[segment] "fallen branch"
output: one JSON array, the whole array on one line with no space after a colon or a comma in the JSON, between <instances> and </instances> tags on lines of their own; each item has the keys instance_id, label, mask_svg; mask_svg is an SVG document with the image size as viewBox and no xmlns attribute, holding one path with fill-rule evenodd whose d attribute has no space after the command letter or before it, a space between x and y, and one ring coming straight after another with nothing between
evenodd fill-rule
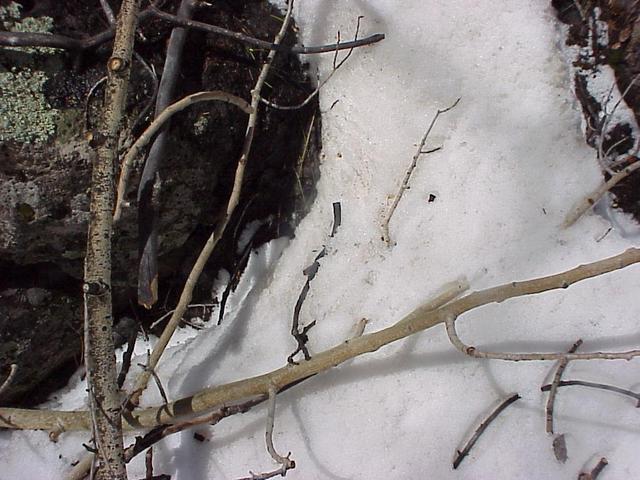
<instances>
[{"instance_id":1,"label":"fallen branch","mask_svg":"<svg viewBox=\"0 0 640 480\"><path fill-rule=\"evenodd\" d=\"M459 103L460 99L459 97L452 105L444 109L438 109L422 138L414 155L411 163L405 174L404 178L394 199L392 204L385 217L382 224L382 240L388 245L392 244L389 231L389 223L402 197L405 190L409 189L409 184L411 176L417 165L417 161L423 154L430 153L439 149L427 151L423 150L426 142L439 116L453 109Z\"/></svg>"},{"instance_id":2,"label":"fallen branch","mask_svg":"<svg viewBox=\"0 0 640 480\"><path fill-rule=\"evenodd\" d=\"M605 384L585 381L577 380L568 380L558 382L558 387L573 386L580 386L614 392L620 394L634 398L637 402L636 407L640 407L640 393L636 393L630 390ZM547 391L551 389L551 385L548 384L541 387L541 391Z\"/></svg>"},{"instance_id":3,"label":"fallen branch","mask_svg":"<svg viewBox=\"0 0 640 480\"><path fill-rule=\"evenodd\" d=\"M558 385L561 380L562 375L568 364L569 360L565 359L561 359L558 363L553 379L546 405L546 432L550 434L554 434L553 421L554 404L557 391ZM582 343L582 339L578 339L569 350L568 353L575 353Z\"/></svg>"},{"instance_id":4,"label":"fallen branch","mask_svg":"<svg viewBox=\"0 0 640 480\"><path fill-rule=\"evenodd\" d=\"M386 345L443 323L452 316L456 317L484 305L499 303L511 298L535 294L557 289L564 289L577 282L605 274L640 262L640 248L631 248L620 254L553 275L520 282L511 282L484 290L471 293L461 298L451 300L467 287L465 283L456 282L434 299L417 308L392 326L378 331L345 341L326 351L316 354L311 360L295 365L287 365L268 373L222 385L206 388L195 394L162 406L139 409L128 413L123 419L127 428L132 429L151 428L160 424L174 423L193 415L198 414L261 395L268 395L270 388L282 388L332 368L360 355L373 352ZM85 411L48 411L24 409L0 408L0 428L19 429L31 429L75 431L90 429L89 413Z\"/></svg>"},{"instance_id":5,"label":"fallen branch","mask_svg":"<svg viewBox=\"0 0 640 480\"><path fill-rule=\"evenodd\" d=\"M169 122L167 120L164 127L157 135L152 144L146 159L139 183L137 196L138 218L139 265L138 272L138 303L148 309L152 307L157 301L158 268L159 204L161 182L156 182L165 154L168 137ZM187 30L178 27L172 30L167 46L164 65L156 99L154 117L158 118L173 101L175 89L181 66L183 49L187 36ZM194 7L195 0L181 0L177 14L179 18L190 19Z\"/></svg>"},{"instance_id":6,"label":"fallen branch","mask_svg":"<svg viewBox=\"0 0 640 480\"><path fill-rule=\"evenodd\" d=\"M294 310L291 330L291 334L297 342L297 349L286 359L289 364L295 364L295 356L301 351L305 360L309 360L311 356L308 350L307 344L309 340L308 335L309 330L315 326L315 320L310 323L301 329L299 326L299 317L303 303L305 301L310 288L310 283L315 277L320 266L318 260L326 255L326 248L323 248L314 259L313 263L304 269L303 273L306 277L306 281L299 295L295 305Z\"/></svg>"},{"instance_id":7,"label":"fallen branch","mask_svg":"<svg viewBox=\"0 0 640 480\"><path fill-rule=\"evenodd\" d=\"M385 38L384 34L378 33L356 41L339 44L332 44L306 47L301 45L288 46L272 43L205 23L182 19L176 16L160 10L157 3L151 5L139 14L139 24L151 17L159 18L177 26L196 29L223 36L251 45L266 49L297 54L316 54L332 52L337 50L357 48L379 42ZM0 46L15 47L34 47L38 46L80 51L95 48L112 39L116 33L112 27L104 31L90 37L81 40L57 34L52 34L21 32L0 32Z\"/></svg>"},{"instance_id":8,"label":"fallen branch","mask_svg":"<svg viewBox=\"0 0 640 480\"><path fill-rule=\"evenodd\" d=\"M502 412L510 405L522 397L516 393L505 400L477 427L472 436L465 445L462 450L457 450L455 458L453 462L453 469L457 469L460 464L467 455L483 433L487 428L498 416Z\"/></svg>"}]
</instances>

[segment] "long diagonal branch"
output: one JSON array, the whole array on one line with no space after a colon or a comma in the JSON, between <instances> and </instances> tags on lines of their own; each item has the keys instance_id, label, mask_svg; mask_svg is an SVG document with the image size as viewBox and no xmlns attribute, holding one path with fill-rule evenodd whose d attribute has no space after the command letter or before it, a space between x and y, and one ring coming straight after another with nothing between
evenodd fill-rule
<instances>
[{"instance_id":1,"label":"long diagonal branch","mask_svg":"<svg viewBox=\"0 0 640 480\"><path fill-rule=\"evenodd\" d=\"M276 52L271 49L264 64L252 93L249 118L242 149L235 173L233 188L229 198L224 216L218 223L214 231L209 237L188 277L175 310L150 356L148 366L137 378L129 403L134 406L138 404L139 399L147 384L150 377L150 372L154 370L169 341L191 301L194 288L207 261L224 232L239 202L247 162L250 153L257 121L261 90L265 82ZM289 26L292 10L293 0L290 0L285 18L280 30L274 40L274 44L280 44Z\"/></svg>"},{"instance_id":2,"label":"long diagonal branch","mask_svg":"<svg viewBox=\"0 0 640 480\"><path fill-rule=\"evenodd\" d=\"M328 370L358 356L375 351L386 345L443 323L452 315L456 317L484 305L503 302L508 299L559 289L564 289L575 283L621 269L640 262L640 248L630 248L621 254L577 267L561 273L520 282L513 282L480 291L474 292L435 308L438 299L421 306L390 327L346 341L333 348L316 355L310 360L296 365L288 365L265 374L222 385L206 388L197 393L166 405L136 410L123 417L128 429L144 429L167 423L174 423L191 415L204 413L229 404L238 402L261 395L268 395L270 388L279 388ZM0 428L59 430L86 430L91 427L87 411L48 411L0 408ZM451 298L451 291L441 294Z\"/></svg>"}]
</instances>

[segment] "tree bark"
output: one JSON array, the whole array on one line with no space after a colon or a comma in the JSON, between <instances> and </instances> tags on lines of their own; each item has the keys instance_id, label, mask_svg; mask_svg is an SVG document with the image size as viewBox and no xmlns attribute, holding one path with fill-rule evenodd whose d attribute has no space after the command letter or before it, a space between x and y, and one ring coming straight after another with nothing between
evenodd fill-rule
<instances>
[{"instance_id":1,"label":"tree bark","mask_svg":"<svg viewBox=\"0 0 640 480\"><path fill-rule=\"evenodd\" d=\"M120 128L125 107L138 9L140 0L123 0L118 17L113 52L108 62L108 79L103 120L94 137L96 152L93 162L89 229L85 265L85 353L94 438L97 450L98 464L95 479L127 479L123 448L121 413L121 401L116 381L116 367L112 329L113 322L111 292L111 245L115 166Z\"/></svg>"}]
</instances>

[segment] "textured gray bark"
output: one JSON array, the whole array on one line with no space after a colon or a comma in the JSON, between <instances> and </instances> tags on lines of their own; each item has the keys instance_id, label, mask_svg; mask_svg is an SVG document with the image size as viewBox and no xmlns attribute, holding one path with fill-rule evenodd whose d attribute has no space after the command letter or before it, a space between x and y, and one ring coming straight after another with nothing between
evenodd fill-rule
<instances>
[{"instance_id":1,"label":"textured gray bark","mask_svg":"<svg viewBox=\"0 0 640 480\"><path fill-rule=\"evenodd\" d=\"M111 253L112 219L114 199L114 178L119 132L122 121L128 87L133 42L140 0L123 0L118 19L113 51L108 63L108 79L105 103L104 121L96 135L97 154L93 163L89 228L85 266L85 350L92 420L98 459L97 479L127 479L123 450L121 416L121 401L116 381L116 368L112 329L113 322L111 292Z\"/></svg>"}]
</instances>

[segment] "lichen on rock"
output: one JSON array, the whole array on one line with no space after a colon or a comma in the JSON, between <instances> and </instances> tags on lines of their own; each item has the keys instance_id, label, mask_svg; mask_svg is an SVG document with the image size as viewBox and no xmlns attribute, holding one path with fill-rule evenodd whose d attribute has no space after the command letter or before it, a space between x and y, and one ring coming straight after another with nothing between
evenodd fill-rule
<instances>
[{"instance_id":1,"label":"lichen on rock","mask_svg":"<svg viewBox=\"0 0 640 480\"><path fill-rule=\"evenodd\" d=\"M42 47L3 47L4 52L18 52L28 55L21 66L13 66L8 69L0 64L0 142L13 141L24 143L47 141L56 130L56 122L59 116L59 111L51 107L44 96L43 87L48 78L45 72L37 68L38 63L34 57L38 55L51 55L57 53L57 49ZM7 6L0 7L0 22L4 30L19 32L50 33L54 20L50 17L28 17L20 19L20 5L11 1Z\"/></svg>"}]
</instances>

